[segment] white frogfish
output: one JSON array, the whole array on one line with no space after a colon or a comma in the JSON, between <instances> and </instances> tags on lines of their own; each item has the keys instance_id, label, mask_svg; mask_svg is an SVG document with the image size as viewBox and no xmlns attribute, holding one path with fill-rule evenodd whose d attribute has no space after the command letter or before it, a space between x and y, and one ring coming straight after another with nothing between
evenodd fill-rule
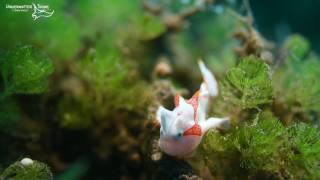
<instances>
[{"instance_id":1,"label":"white frogfish","mask_svg":"<svg viewBox=\"0 0 320 180\"><path fill-rule=\"evenodd\" d=\"M229 120L229 118L217 118L213 117L206 119L206 115L208 107L208 102L210 97L218 96L218 85L214 76L201 60L199 62L199 67L203 77L204 81L201 85L200 88L190 99L186 100L179 95L176 95L175 100L175 107L172 111L168 110L162 106L159 107L157 111L157 119L161 125L159 145L162 151L171 156L182 158L190 157L200 143L203 136L208 129L218 127Z\"/></svg>"}]
</instances>

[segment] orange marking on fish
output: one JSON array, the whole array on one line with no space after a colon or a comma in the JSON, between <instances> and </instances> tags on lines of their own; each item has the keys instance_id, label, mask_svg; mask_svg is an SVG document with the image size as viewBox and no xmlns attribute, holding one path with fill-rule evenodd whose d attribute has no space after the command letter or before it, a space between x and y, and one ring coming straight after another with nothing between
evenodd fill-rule
<instances>
[{"instance_id":1,"label":"orange marking on fish","mask_svg":"<svg viewBox=\"0 0 320 180\"><path fill-rule=\"evenodd\" d=\"M175 99L175 107L178 107L180 103L180 99L179 94L176 94Z\"/></svg>"},{"instance_id":2,"label":"orange marking on fish","mask_svg":"<svg viewBox=\"0 0 320 180\"><path fill-rule=\"evenodd\" d=\"M197 124L198 122L197 111L199 103L199 99L200 91L198 91L191 97L193 98L191 98L186 102L189 104L193 107L194 111L194 120L196 123Z\"/></svg>"},{"instance_id":3,"label":"orange marking on fish","mask_svg":"<svg viewBox=\"0 0 320 180\"><path fill-rule=\"evenodd\" d=\"M197 124L195 124L190 128L186 130L183 134L183 136L192 135L194 135L201 136L202 132L200 125L196 123Z\"/></svg>"}]
</instances>

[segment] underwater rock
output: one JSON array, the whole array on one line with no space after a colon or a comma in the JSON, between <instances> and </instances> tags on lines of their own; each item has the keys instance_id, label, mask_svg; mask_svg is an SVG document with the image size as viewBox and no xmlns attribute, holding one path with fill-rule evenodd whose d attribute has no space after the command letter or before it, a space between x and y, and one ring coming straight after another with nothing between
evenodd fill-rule
<instances>
[{"instance_id":1,"label":"underwater rock","mask_svg":"<svg viewBox=\"0 0 320 180\"><path fill-rule=\"evenodd\" d=\"M170 180L174 179L181 180L197 180L201 179L193 170L192 168L186 161L178 159L175 158L164 154L160 160L156 163L157 167L154 177L152 179L156 180L160 179L165 180Z\"/></svg>"},{"instance_id":2,"label":"underwater rock","mask_svg":"<svg viewBox=\"0 0 320 180\"><path fill-rule=\"evenodd\" d=\"M20 163L25 166L28 166L33 164L33 160L29 158L25 158L21 160Z\"/></svg>"}]
</instances>

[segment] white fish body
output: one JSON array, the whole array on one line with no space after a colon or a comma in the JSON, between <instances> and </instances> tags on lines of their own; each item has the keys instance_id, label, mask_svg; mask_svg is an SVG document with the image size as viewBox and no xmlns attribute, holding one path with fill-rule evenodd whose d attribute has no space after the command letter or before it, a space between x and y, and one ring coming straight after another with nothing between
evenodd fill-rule
<instances>
[{"instance_id":1,"label":"white fish body","mask_svg":"<svg viewBox=\"0 0 320 180\"><path fill-rule=\"evenodd\" d=\"M207 68L201 60L199 66L205 82L201 84L200 89L193 95L191 99L187 100L180 96L178 94L175 99L175 108L171 111L166 109L162 106L160 106L157 112L157 118L161 125L160 132L160 136L159 145L162 151L169 155L181 158L187 157L191 155L196 149L198 145L199 145L204 134L208 129L217 127L230 119L226 118L212 118L206 119L206 115L210 96L213 97L218 95L218 85L216 80L214 76Z\"/></svg>"}]
</instances>

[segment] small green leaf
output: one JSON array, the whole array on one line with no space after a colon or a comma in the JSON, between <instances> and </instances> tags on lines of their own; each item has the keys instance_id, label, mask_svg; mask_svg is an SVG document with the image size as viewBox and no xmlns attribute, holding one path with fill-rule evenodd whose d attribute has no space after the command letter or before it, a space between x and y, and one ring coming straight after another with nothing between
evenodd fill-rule
<instances>
[{"instance_id":1,"label":"small green leaf","mask_svg":"<svg viewBox=\"0 0 320 180\"><path fill-rule=\"evenodd\" d=\"M41 53L32 46L23 46L15 49L15 50L8 52L4 58L0 62L0 67L4 81L5 89L4 93L6 96L12 94L18 94L22 93L27 94L41 93L45 91L48 87L48 83L46 78L54 71L54 67L50 59L45 55Z\"/></svg>"}]
</instances>

